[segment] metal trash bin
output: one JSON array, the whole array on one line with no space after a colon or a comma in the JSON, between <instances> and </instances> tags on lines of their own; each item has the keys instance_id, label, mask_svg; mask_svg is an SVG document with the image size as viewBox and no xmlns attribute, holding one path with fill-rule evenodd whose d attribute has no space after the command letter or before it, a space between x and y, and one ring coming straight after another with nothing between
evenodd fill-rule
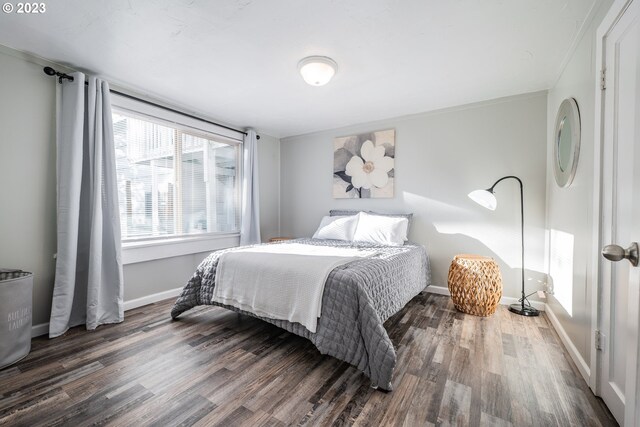
<instances>
[{"instance_id":1,"label":"metal trash bin","mask_svg":"<svg viewBox=\"0 0 640 427\"><path fill-rule=\"evenodd\" d=\"M0 370L20 360L28 355L31 345L32 313L32 300L33 274L19 270L0 269Z\"/></svg>"}]
</instances>

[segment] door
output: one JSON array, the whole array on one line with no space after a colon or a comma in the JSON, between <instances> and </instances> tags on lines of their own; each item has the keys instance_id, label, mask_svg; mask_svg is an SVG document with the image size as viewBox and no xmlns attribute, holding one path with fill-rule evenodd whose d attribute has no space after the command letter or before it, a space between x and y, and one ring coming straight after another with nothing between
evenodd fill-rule
<instances>
[{"instance_id":1,"label":"door","mask_svg":"<svg viewBox=\"0 0 640 427\"><path fill-rule=\"evenodd\" d=\"M611 246L604 248L601 264L600 314L601 348L599 360L599 393L619 423L626 426L640 426L638 398L639 389L638 366L638 341L640 293L640 267L634 266L634 242L640 242L640 12L640 0L633 0L613 23L603 40L603 55L606 74L606 88L603 92L602 136L603 140L602 163L602 213L601 236L603 243Z\"/></svg>"}]
</instances>

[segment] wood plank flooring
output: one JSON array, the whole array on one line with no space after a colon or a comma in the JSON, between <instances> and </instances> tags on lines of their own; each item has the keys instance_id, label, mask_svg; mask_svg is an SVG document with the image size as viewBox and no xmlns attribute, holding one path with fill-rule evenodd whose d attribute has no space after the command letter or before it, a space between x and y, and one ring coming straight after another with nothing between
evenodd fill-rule
<instances>
[{"instance_id":1,"label":"wood plank flooring","mask_svg":"<svg viewBox=\"0 0 640 427\"><path fill-rule=\"evenodd\" d=\"M489 319L457 313L448 297L426 293L418 296L385 324L397 349L398 361L394 378L394 392L387 393L371 389L369 380L350 365L320 354L311 343L266 323L219 308L202 306L184 315L179 322L169 319L172 300L128 311L125 323L101 327L92 333L76 327L58 339L35 338L31 354L18 364L0 371L0 425L23 426L53 425L168 426L220 426L345 425L371 426L386 425L426 426L439 425L482 426L615 426L615 422L600 400L593 396L545 317L525 318L511 314L503 306Z\"/></svg>"}]
</instances>

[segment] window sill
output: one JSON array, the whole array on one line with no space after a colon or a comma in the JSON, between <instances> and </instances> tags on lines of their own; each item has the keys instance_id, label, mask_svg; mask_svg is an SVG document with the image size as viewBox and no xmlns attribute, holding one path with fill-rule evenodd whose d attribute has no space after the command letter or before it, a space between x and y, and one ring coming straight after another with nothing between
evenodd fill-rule
<instances>
[{"instance_id":1,"label":"window sill","mask_svg":"<svg viewBox=\"0 0 640 427\"><path fill-rule=\"evenodd\" d=\"M200 236L181 237L166 239L150 240L135 242L125 242L122 246L122 260L124 265L199 253L238 246L240 238L239 233L229 233L227 234L211 234Z\"/></svg>"}]
</instances>

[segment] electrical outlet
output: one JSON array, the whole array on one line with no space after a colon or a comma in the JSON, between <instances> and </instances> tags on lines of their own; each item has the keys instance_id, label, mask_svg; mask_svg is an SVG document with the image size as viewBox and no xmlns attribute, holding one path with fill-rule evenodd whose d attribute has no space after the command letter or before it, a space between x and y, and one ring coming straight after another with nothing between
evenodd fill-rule
<instances>
[{"instance_id":1,"label":"electrical outlet","mask_svg":"<svg viewBox=\"0 0 640 427\"><path fill-rule=\"evenodd\" d=\"M546 280L544 284L543 290L545 293L546 294L550 295L554 295L554 290L553 281L551 280Z\"/></svg>"}]
</instances>

